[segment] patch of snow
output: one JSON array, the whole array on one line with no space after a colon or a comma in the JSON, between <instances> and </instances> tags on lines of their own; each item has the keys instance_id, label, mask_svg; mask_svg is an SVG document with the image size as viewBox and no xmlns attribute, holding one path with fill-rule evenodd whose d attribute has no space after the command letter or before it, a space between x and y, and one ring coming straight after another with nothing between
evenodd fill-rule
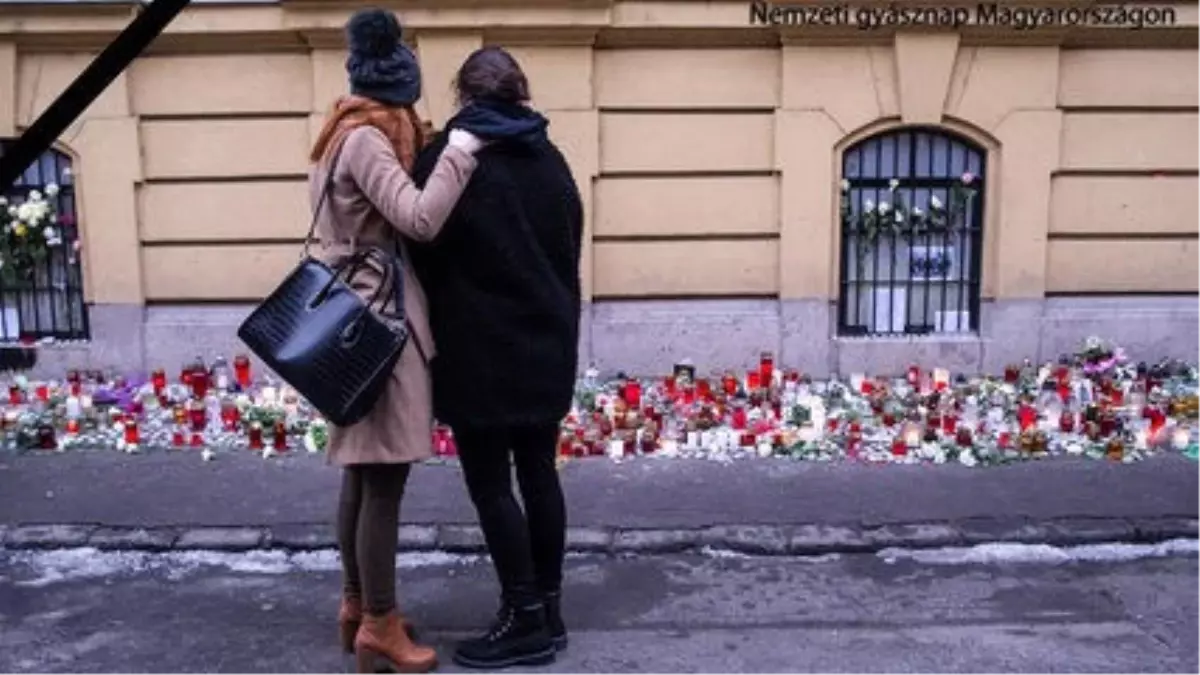
<instances>
[{"instance_id":1,"label":"patch of snow","mask_svg":"<svg viewBox=\"0 0 1200 675\"><path fill-rule=\"evenodd\" d=\"M727 549L714 548L710 546L703 546L700 551L701 555L717 559L747 559L753 557L744 553Z\"/></svg>"},{"instance_id":2,"label":"patch of snow","mask_svg":"<svg viewBox=\"0 0 1200 675\"><path fill-rule=\"evenodd\" d=\"M321 551L289 553L280 550L239 552L194 551L154 554L142 552L102 551L92 548L77 548L47 551L17 551L0 553L0 559L6 563L6 580L12 579L18 586L37 587L76 580L104 578L149 573L161 574L171 581L181 581L198 572L215 569L246 575L276 575L311 572L337 572L342 568L338 551ZM460 555L435 551L400 553L395 560L398 569L472 565L484 558L478 555Z\"/></svg>"},{"instance_id":3,"label":"patch of snow","mask_svg":"<svg viewBox=\"0 0 1200 675\"><path fill-rule=\"evenodd\" d=\"M1194 539L1177 539L1155 544L1110 543L1068 547L1058 547L1045 544L991 543L968 547L950 547L928 550L892 548L879 551L876 555L890 564L900 560L911 560L920 564L941 565L1014 564L1046 564L1055 565L1076 562L1124 562L1142 559L1182 555L1197 555L1200 551L1200 542Z\"/></svg>"}]
</instances>

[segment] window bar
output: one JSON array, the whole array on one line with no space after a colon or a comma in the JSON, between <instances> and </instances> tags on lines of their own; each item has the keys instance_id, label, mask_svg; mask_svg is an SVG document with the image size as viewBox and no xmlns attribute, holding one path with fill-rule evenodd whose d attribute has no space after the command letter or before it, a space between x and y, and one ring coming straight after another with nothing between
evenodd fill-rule
<instances>
[{"instance_id":1,"label":"window bar","mask_svg":"<svg viewBox=\"0 0 1200 675\"><path fill-rule=\"evenodd\" d=\"M929 309L930 295L932 291L932 283L929 272L928 259L923 263L924 269L924 273L922 282L923 296L923 305L922 324L926 332L930 332L929 329L930 320ZM928 166L931 176L934 158L932 138L927 141L928 158L929 164ZM931 233L927 230L924 234L924 240L926 255L932 246ZM937 192L931 187L930 192L931 197Z\"/></svg>"},{"instance_id":2,"label":"window bar","mask_svg":"<svg viewBox=\"0 0 1200 675\"><path fill-rule=\"evenodd\" d=\"M955 322L956 332L962 332L961 318L963 311L963 304L967 290L968 280L966 273L968 245L965 228L969 226L969 219L964 210L964 217L961 228L955 228L955 251L958 268L956 278L956 296L955 303L956 315ZM961 170L956 171L952 162L949 172L956 184L961 181L961 175L968 170L968 154L966 146L956 142L951 145L951 157L961 154L962 159Z\"/></svg>"},{"instance_id":3,"label":"window bar","mask_svg":"<svg viewBox=\"0 0 1200 675\"><path fill-rule=\"evenodd\" d=\"M888 286L889 310L888 317L889 333L903 332L903 326L897 327L894 322L895 312L896 261L897 235L892 231L889 247L890 259ZM892 170L890 175L894 180L899 174L898 166L899 162L898 143L896 137L891 137L892 151ZM894 194L900 194L899 190Z\"/></svg>"},{"instance_id":4,"label":"window bar","mask_svg":"<svg viewBox=\"0 0 1200 675\"><path fill-rule=\"evenodd\" d=\"M882 196L881 191L877 186L874 191L876 209L877 225L875 239L871 242L872 270L870 283L868 284L869 310L869 319L873 335L880 332L877 323L878 314L877 297L876 291L879 285L879 244L881 232L879 226L882 222L882 218L886 216L880 212L879 205L882 199L889 199L885 190Z\"/></svg>"},{"instance_id":5,"label":"window bar","mask_svg":"<svg viewBox=\"0 0 1200 675\"><path fill-rule=\"evenodd\" d=\"M857 204L857 211L859 218L852 232L852 238L854 246L853 274L854 282L854 291L852 295L854 299L854 311L850 316L851 324L857 328L861 325L860 321L862 284L860 259L862 243L861 236L862 215L864 211L864 189L859 188L854 191L854 200ZM862 169L860 152L860 162L859 166L860 176Z\"/></svg>"}]
</instances>

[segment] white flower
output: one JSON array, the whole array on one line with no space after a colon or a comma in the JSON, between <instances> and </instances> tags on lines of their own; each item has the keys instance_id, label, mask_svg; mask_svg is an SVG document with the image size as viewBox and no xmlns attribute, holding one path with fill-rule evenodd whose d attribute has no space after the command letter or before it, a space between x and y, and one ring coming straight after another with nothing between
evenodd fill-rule
<instances>
[{"instance_id":1,"label":"white flower","mask_svg":"<svg viewBox=\"0 0 1200 675\"><path fill-rule=\"evenodd\" d=\"M846 193L850 188L850 181L847 179L843 179L841 182L841 190Z\"/></svg>"},{"instance_id":2,"label":"white flower","mask_svg":"<svg viewBox=\"0 0 1200 675\"><path fill-rule=\"evenodd\" d=\"M61 173L63 178L70 178L73 174L73 170L69 167L64 167Z\"/></svg>"},{"instance_id":3,"label":"white flower","mask_svg":"<svg viewBox=\"0 0 1200 675\"><path fill-rule=\"evenodd\" d=\"M208 462L214 460L215 454L211 449L205 448L201 453L201 457L203 461Z\"/></svg>"},{"instance_id":4,"label":"white flower","mask_svg":"<svg viewBox=\"0 0 1200 675\"><path fill-rule=\"evenodd\" d=\"M905 220L903 213L896 210L894 219L897 224L903 224Z\"/></svg>"},{"instance_id":5,"label":"white flower","mask_svg":"<svg viewBox=\"0 0 1200 675\"><path fill-rule=\"evenodd\" d=\"M53 227L47 226L42 232L48 246L57 246L62 244L61 234Z\"/></svg>"},{"instance_id":6,"label":"white flower","mask_svg":"<svg viewBox=\"0 0 1200 675\"><path fill-rule=\"evenodd\" d=\"M891 207L887 202L881 202L878 206L878 213L886 215L889 211Z\"/></svg>"},{"instance_id":7,"label":"white flower","mask_svg":"<svg viewBox=\"0 0 1200 675\"><path fill-rule=\"evenodd\" d=\"M8 212L9 216L13 217L17 217L18 211L17 207L15 206L9 206L8 208Z\"/></svg>"},{"instance_id":8,"label":"white flower","mask_svg":"<svg viewBox=\"0 0 1200 675\"><path fill-rule=\"evenodd\" d=\"M968 185L972 183L974 179L974 175L970 172L966 172L962 175L961 180L964 185Z\"/></svg>"},{"instance_id":9,"label":"white flower","mask_svg":"<svg viewBox=\"0 0 1200 675\"><path fill-rule=\"evenodd\" d=\"M918 207L914 207L912 210L912 214L915 216L922 216L924 212L923 211L922 209Z\"/></svg>"},{"instance_id":10,"label":"white flower","mask_svg":"<svg viewBox=\"0 0 1200 675\"><path fill-rule=\"evenodd\" d=\"M31 190L28 194L28 202L34 202L41 201L43 197L41 193L37 190Z\"/></svg>"},{"instance_id":11,"label":"white flower","mask_svg":"<svg viewBox=\"0 0 1200 675\"><path fill-rule=\"evenodd\" d=\"M875 210L875 206L873 200L867 199L864 204L864 212L870 212Z\"/></svg>"},{"instance_id":12,"label":"white flower","mask_svg":"<svg viewBox=\"0 0 1200 675\"><path fill-rule=\"evenodd\" d=\"M944 207L940 199L936 195L930 196L930 207L934 209L940 209Z\"/></svg>"},{"instance_id":13,"label":"white flower","mask_svg":"<svg viewBox=\"0 0 1200 675\"><path fill-rule=\"evenodd\" d=\"M45 186L45 192L48 197L55 197L59 193L60 189L58 185L54 183L50 183Z\"/></svg>"},{"instance_id":14,"label":"white flower","mask_svg":"<svg viewBox=\"0 0 1200 675\"><path fill-rule=\"evenodd\" d=\"M894 178L889 181L889 190L894 191L899 187L900 183L901 182L897 179Z\"/></svg>"},{"instance_id":15,"label":"white flower","mask_svg":"<svg viewBox=\"0 0 1200 675\"><path fill-rule=\"evenodd\" d=\"M973 453L968 451L965 451L959 454L959 461L965 466L972 467L977 465L978 463Z\"/></svg>"},{"instance_id":16,"label":"white flower","mask_svg":"<svg viewBox=\"0 0 1200 675\"><path fill-rule=\"evenodd\" d=\"M0 206L4 206L8 204L7 200L4 196L0 195Z\"/></svg>"}]
</instances>

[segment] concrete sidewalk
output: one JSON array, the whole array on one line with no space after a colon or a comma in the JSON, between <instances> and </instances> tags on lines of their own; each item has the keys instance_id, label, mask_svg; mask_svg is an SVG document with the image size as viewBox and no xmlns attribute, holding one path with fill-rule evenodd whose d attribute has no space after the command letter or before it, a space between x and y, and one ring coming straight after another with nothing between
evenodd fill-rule
<instances>
[{"instance_id":1,"label":"concrete sidewalk","mask_svg":"<svg viewBox=\"0 0 1200 675\"><path fill-rule=\"evenodd\" d=\"M895 545L942 545L1007 540L1061 543L1122 540L1158 541L1179 536L1196 537L1199 474L1195 463L1179 456L1161 456L1126 466L1093 460L1057 458L992 468L806 463L772 458L731 462L646 458L615 464L604 458L569 462L561 471L569 503L572 549L592 551L679 551L704 545L776 554L875 549ZM319 456L301 455L265 460L253 454L224 455L206 464L194 452L159 452L136 456L87 452L55 455L0 456L0 525L8 547L98 545L113 548L324 548L334 546L329 524L335 509L339 474ZM457 466L428 464L414 470L402 511L405 548L475 551L483 545Z\"/></svg>"}]
</instances>

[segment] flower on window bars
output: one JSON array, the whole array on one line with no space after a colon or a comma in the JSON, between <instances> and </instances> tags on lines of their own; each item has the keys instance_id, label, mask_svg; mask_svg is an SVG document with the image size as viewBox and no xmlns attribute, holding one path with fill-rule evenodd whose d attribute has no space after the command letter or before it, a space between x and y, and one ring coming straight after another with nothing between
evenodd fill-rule
<instances>
[{"instance_id":1,"label":"flower on window bars","mask_svg":"<svg viewBox=\"0 0 1200 675\"><path fill-rule=\"evenodd\" d=\"M43 231L43 236L48 246L57 247L63 243L60 232L55 227L47 226Z\"/></svg>"},{"instance_id":2,"label":"flower on window bars","mask_svg":"<svg viewBox=\"0 0 1200 675\"><path fill-rule=\"evenodd\" d=\"M894 178L889 181L889 191L895 191L899 186L901 182L897 179Z\"/></svg>"},{"instance_id":3,"label":"flower on window bars","mask_svg":"<svg viewBox=\"0 0 1200 675\"><path fill-rule=\"evenodd\" d=\"M929 205L931 209L940 210L944 207L942 201L935 195L931 195Z\"/></svg>"},{"instance_id":4,"label":"flower on window bars","mask_svg":"<svg viewBox=\"0 0 1200 675\"><path fill-rule=\"evenodd\" d=\"M889 211L891 207L887 202L880 202L878 206L878 213L882 215L886 215Z\"/></svg>"},{"instance_id":5,"label":"flower on window bars","mask_svg":"<svg viewBox=\"0 0 1200 675\"><path fill-rule=\"evenodd\" d=\"M875 211L875 206L872 200L869 199L864 202L864 213L869 213Z\"/></svg>"},{"instance_id":6,"label":"flower on window bars","mask_svg":"<svg viewBox=\"0 0 1200 675\"><path fill-rule=\"evenodd\" d=\"M970 172L964 172L961 177L961 181L964 185L968 185L972 183L974 179L974 175Z\"/></svg>"},{"instance_id":7,"label":"flower on window bars","mask_svg":"<svg viewBox=\"0 0 1200 675\"><path fill-rule=\"evenodd\" d=\"M915 216L919 217L924 215L924 214L923 210L919 207L914 207L912 210L912 215Z\"/></svg>"},{"instance_id":8,"label":"flower on window bars","mask_svg":"<svg viewBox=\"0 0 1200 675\"><path fill-rule=\"evenodd\" d=\"M843 179L841 182L841 188L842 192L848 192L850 188L850 181L847 179Z\"/></svg>"},{"instance_id":9,"label":"flower on window bars","mask_svg":"<svg viewBox=\"0 0 1200 675\"><path fill-rule=\"evenodd\" d=\"M47 196L52 198L58 195L60 189L58 185L54 183L50 183L45 186L45 192Z\"/></svg>"}]
</instances>

